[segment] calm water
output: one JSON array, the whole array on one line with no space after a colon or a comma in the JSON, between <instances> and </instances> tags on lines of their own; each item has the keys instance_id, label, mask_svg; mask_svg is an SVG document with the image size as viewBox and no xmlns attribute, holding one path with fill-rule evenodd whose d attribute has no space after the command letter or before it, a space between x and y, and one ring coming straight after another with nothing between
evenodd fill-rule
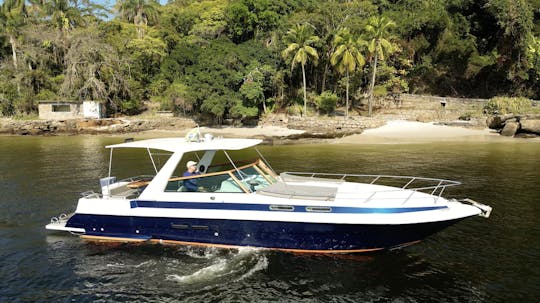
<instances>
[{"instance_id":1,"label":"calm water","mask_svg":"<svg viewBox=\"0 0 540 303\"><path fill-rule=\"evenodd\" d=\"M249 249L239 250L215 250L155 245L108 245L87 243L74 236L45 232L44 227L52 216L73 210L80 192L98 189L97 179L107 174L108 154L103 145L120 142L123 138L83 137L16 138L0 136L0 302L535 302L540 302L540 144L523 141L512 143L450 143L398 145L319 145L267 146L260 148L276 170L415 175L461 180L465 184L449 192L451 196L466 196L492 206L494 210L491 219L471 218L405 250L368 255L329 256L319 255L298 255Z\"/></svg>"}]
</instances>

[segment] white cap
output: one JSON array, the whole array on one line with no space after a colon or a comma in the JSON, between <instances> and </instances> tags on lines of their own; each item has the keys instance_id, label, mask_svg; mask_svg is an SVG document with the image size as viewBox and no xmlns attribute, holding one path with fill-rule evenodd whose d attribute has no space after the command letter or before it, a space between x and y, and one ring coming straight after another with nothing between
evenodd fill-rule
<instances>
[{"instance_id":1,"label":"white cap","mask_svg":"<svg viewBox=\"0 0 540 303\"><path fill-rule=\"evenodd\" d=\"M191 166L196 166L197 164L197 162L193 161L188 161L186 165L187 169L188 168Z\"/></svg>"}]
</instances>

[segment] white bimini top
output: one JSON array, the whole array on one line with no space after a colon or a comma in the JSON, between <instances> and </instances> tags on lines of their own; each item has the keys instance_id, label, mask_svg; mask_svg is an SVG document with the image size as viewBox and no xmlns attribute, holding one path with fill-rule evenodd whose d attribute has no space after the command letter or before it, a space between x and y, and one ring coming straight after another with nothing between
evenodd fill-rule
<instances>
[{"instance_id":1,"label":"white bimini top","mask_svg":"<svg viewBox=\"0 0 540 303\"><path fill-rule=\"evenodd\" d=\"M192 142L188 141L184 138L159 138L155 139L149 139L129 142L105 146L108 148L134 148L157 149L176 153L177 152L185 153L188 152L206 150L239 150L251 147L259 144L263 141L259 139L227 139L215 138L208 141Z\"/></svg>"}]
</instances>

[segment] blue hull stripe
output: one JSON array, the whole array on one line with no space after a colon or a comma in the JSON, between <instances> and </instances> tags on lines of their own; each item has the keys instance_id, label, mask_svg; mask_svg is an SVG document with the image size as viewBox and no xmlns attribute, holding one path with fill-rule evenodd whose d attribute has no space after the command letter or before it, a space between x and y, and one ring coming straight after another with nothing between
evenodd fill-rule
<instances>
[{"instance_id":1,"label":"blue hull stripe","mask_svg":"<svg viewBox=\"0 0 540 303\"><path fill-rule=\"evenodd\" d=\"M251 211L274 211L297 212L308 212L307 208L314 207L322 207L320 206L286 205L293 208L289 210L270 210L271 205L267 204L224 203L188 202L175 202L153 201L147 201L133 200L131 203L131 208L155 208L178 209L194 209L217 210ZM398 208L383 208L361 207L353 207L331 206L328 212L335 213L363 213L367 214L380 213L384 214L391 213L402 213L426 211L448 208L444 206L416 207Z\"/></svg>"}]
</instances>

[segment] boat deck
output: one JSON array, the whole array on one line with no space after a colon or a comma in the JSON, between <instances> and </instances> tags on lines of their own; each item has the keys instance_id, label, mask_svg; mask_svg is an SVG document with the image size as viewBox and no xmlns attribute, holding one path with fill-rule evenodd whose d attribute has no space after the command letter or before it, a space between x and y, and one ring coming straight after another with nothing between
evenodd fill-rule
<instances>
[{"instance_id":1,"label":"boat deck","mask_svg":"<svg viewBox=\"0 0 540 303\"><path fill-rule=\"evenodd\" d=\"M258 189L257 193L263 195L285 198L296 199L308 199L313 200L332 201L335 199L338 189L337 187L318 187L314 186L304 185L289 184L285 182L277 182L267 187L259 190Z\"/></svg>"}]
</instances>

